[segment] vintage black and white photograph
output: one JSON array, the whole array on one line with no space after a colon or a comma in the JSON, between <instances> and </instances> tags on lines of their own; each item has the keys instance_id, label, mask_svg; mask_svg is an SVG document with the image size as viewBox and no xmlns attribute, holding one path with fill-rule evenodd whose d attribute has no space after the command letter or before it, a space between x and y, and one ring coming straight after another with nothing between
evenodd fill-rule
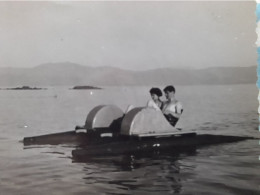
<instances>
[{"instance_id":1,"label":"vintage black and white photograph","mask_svg":"<svg viewBox=\"0 0 260 195\"><path fill-rule=\"evenodd\" d=\"M260 194L260 177L259 166L260 160L257 73L257 53L260 42L257 38L257 23L260 17L260 10L256 1L0 1L0 178L0 195L33 195L37 194L62 195L103 194L136 194L231 195Z\"/></svg>"}]
</instances>

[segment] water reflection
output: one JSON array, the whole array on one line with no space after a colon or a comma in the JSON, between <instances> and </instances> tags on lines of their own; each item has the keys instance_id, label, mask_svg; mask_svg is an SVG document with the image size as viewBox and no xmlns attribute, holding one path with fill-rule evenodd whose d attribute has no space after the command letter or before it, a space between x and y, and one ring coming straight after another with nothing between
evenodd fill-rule
<instances>
[{"instance_id":1,"label":"water reflection","mask_svg":"<svg viewBox=\"0 0 260 195\"><path fill-rule=\"evenodd\" d=\"M144 153L138 153L125 155L105 157L87 157L79 160L75 158L71 158L73 163L84 163L83 169L84 175L83 179L87 185L97 183L108 185L115 190L120 194L139 193L159 193L168 192L179 194L182 190L182 178L185 177L185 170L187 166L183 165L181 160L187 156L196 156L196 147L182 152L174 152L169 150ZM106 194L115 194L115 191L109 192ZM195 167L187 167L191 173L190 169Z\"/></svg>"}]
</instances>

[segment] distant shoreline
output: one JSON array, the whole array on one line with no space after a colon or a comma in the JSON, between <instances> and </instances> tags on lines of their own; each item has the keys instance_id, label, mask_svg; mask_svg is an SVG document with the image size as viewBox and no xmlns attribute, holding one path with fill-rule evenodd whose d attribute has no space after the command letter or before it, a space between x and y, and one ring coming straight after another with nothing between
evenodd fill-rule
<instances>
[{"instance_id":1,"label":"distant shoreline","mask_svg":"<svg viewBox=\"0 0 260 195\"><path fill-rule=\"evenodd\" d=\"M93 68L88 66L64 62L66 63L51 63L40 65L34 68L21 69L17 68L8 69L0 68L0 82L2 86L18 86L23 84L31 86L37 85L38 86L54 86L59 85L71 87L83 85L98 86L133 86L147 85L151 86L158 85L166 85L170 84L177 85L222 85L237 84L256 83L258 78L256 72L258 66L242 67L221 67L198 69L178 69L173 67L171 68L161 68L143 71L132 71L110 67ZM75 89L98 89L95 87L85 87Z\"/></svg>"}]
</instances>

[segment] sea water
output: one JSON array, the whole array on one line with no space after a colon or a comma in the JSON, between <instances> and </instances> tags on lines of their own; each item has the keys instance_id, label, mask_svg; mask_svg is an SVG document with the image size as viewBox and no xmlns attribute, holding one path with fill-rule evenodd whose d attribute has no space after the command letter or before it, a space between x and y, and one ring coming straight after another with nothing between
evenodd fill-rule
<instances>
[{"instance_id":1,"label":"sea water","mask_svg":"<svg viewBox=\"0 0 260 195\"><path fill-rule=\"evenodd\" d=\"M124 111L128 105L145 106L150 97L149 90L152 86L132 87L124 86L122 87L105 87L101 90L71 90L67 87L50 87L46 90L0 90L0 194L18 194L22 195L35 194L170 194L214 194L218 195L227 194L260 194L260 163L259 158L260 152L258 140L249 140L233 143L216 145L204 147L185 153L175 154L169 153L150 156L133 156L119 155L115 157L106 157L93 159L86 162L77 162L72 159L71 151L75 149L76 145L46 145L24 146L22 142L23 137L73 130L76 125L83 125L89 111L98 104L116 104ZM254 84L247 85L199 86L176 86L176 98L183 103L184 107L183 115L177 125L185 131L195 131L202 133L260 137L258 129L258 90Z\"/></svg>"}]
</instances>

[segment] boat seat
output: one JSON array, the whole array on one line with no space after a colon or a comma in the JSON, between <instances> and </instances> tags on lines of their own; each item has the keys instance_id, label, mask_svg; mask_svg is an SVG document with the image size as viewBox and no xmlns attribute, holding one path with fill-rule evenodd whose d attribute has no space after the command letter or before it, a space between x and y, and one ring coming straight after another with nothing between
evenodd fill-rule
<instances>
[{"instance_id":1,"label":"boat seat","mask_svg":"<svg viewBox=\"0 0 260 195\"><path fill-rule=\"evenodd\" d=\"M86 129L108 128L114 127L115 126L115 122L119 120L123 117L124 114L122 110L118 107L114 105L101 105L94 107L89 113L86 119L85 125Z\"/></svg>"},{"instance_id":2,"label":"boat seat","mask_svg":"<svg viewBox=\"0 0 260 195\"><path fill-rule=\"evenodd\" d=\"M180 134L180 131L171 125L169 123L166 119L161 111L158 111L152 108L142 107L138 107L129 111L124 117L122 121L121 127L120 134L125 135L130 135L143 136L141 137L155 135L157 136L161 134Z\"/></svg>"}]
</instances>

